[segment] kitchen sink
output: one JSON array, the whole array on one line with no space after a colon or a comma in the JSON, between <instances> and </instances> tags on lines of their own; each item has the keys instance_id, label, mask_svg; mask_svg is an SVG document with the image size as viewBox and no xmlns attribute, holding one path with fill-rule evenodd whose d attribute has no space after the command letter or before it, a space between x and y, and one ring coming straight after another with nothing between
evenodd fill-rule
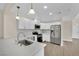
<instances>
[{"instance_id":1,"label":"kitchen sink","mask_svg":"<svg viewBox=\"0 0 79 59\"><path fill-rule=\"evenodd\" d=\"M27 46L32 44L33 42L26 40L21 40L17 43L21 45L19 46L23 45Z\"/></svg>"}]
</instances>

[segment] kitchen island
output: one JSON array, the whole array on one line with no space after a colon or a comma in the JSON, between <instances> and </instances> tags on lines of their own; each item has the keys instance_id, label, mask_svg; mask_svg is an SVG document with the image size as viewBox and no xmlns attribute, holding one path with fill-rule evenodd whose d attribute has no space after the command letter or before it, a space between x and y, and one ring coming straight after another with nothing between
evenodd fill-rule
<instances>
[{"instance_id":1,"label":"kitchen island","mask_svg":"<svg viewBox=\"0 0 79 59\"><path fill-rule=\"evenodd\" d=\"M47 44L37 42L33 42L31 45L25 46L24 45L20 46L18 43L17 45L16 38L11 38L13 39L0 39L0 55L3 56L44 56L44 48L46 45Z\"/></svg>"}]
</instances>

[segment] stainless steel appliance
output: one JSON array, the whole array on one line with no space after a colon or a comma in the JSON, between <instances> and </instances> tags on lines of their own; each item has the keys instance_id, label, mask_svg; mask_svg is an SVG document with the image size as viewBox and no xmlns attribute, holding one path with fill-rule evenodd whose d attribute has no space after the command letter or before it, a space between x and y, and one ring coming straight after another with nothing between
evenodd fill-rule
<instances>
[{"instance_id":1,"label":"stainless steel appliance","mask_svg":"<svg viewBox=\"0 0 79 59\"><path fill-rule=\"evenodd\" d=\"M60 45L61 43L61 25L51 25L50 30L51 28L50 37L50 42L56 44Z\"/></svg>"},{"instance_id":2,"label":"stainless steel appliance","mask_svg":"<svg viewBox=\"0 0 79 59\"><path fill-rule=\"evenodd\" d=\"M42 42L42 34L40 34L37 32L33 32L32 34L37 36L37 40L35 41L39 42Z\"/></svg>"}]
</instances>

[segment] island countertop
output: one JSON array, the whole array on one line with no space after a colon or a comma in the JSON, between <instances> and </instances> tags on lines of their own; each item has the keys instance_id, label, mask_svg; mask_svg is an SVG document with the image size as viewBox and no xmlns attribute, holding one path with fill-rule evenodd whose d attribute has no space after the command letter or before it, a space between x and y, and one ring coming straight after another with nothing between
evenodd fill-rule
<instances>
[{"instance_id":1,"label":"island countertop","mask_svg":"<svg viewBox=\"0 0 79 59\"><path fill-rule=\"evenodd\" d=\"M18 45L15 40L17 39L15 38L11 38L13 39L0 39L0 55L5 56L32 56L36 54L42 49L46 46L46 44L37 42L33 42L31 45L25 46L21 45L23 46Z\"/></svg>"}]
</instances>

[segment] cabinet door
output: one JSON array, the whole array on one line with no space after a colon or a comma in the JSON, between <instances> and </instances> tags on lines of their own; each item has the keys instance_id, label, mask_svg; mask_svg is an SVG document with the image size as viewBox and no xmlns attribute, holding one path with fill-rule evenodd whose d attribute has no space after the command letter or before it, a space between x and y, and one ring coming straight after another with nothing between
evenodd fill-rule
<instances>
[{"instance_id":1,"label":"cabinet door","mask_svg":"<svg viewBox=\"0 0 79 59\"><path fill-rule=\"evenodd\" d=\"M47 33L43 34L43 41L51 42L50 41L50 34L45 34Z\"/></svg>"},{"instance_id":2,"label":"cabinet door","mask_svg":"<svg viewBox=\"0 0 79 59\"><path fill-rule=\"evenodd\" d=\"M44 48L41 48L41 50L37 52L34 56L44 56Z\"/></svg>"},{"instance_id":3,"label":"cabinet door","mask_svg":"<svg viewBox=\"0 0 79 59\"><path fill-rule=\"evenodd\" d=\"M26 30L27 29L34 29L34 23L31 21L26 21L24 26Z\"/></svg>"},{"instance_id":4,"label":"cabinet door","mask_svg":"<svg viewBox=\"0 0 79 59\"><path fill-rule=\"evenodd\" d=\"M18 29L34 29L34 22L30 21L32 20L27 21L25 20L21 20L23 21L19 21L17 25L19 26Z\"/></svg>"},{"instance_id":5,"label":"cabinet door","mask_svg":"<svg viewBox=\"0 0 79 59\"><path fill-rule=\"evenodd\" d=\"M24 21L17 21L17 28L20 29L24 29Z\"/></svg>"},{"instance_id":6,"label":"cabinet door","mask_svg":"<svg viewBox=\"0 0 79 59\"><path fill-rule=\"evenodd\" d=\"M50 25L48 24L42 23L41 25L41 29L50 29Z\"/></svg>"}]
</instances>

